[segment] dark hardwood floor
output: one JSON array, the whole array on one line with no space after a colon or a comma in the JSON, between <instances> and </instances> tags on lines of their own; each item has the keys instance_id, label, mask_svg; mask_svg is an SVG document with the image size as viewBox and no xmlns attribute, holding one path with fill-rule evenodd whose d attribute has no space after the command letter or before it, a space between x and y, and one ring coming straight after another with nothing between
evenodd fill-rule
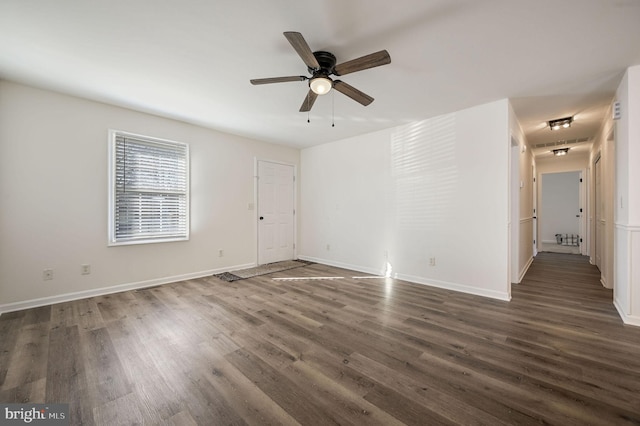
<instances>
[{"instance_id":1,"label":"dark hardwood floor","mask_svg":"<svg viewBox=\"0 0 640 426\"><path fill-rule=\"evenodd\" d=\"M0 315L0 402L69 402L72 424L173 424L177 425L278 424L434 425L439 424L491 425L507 424L604 425L640 424L640 329L623 325L612 304L612 292L599 285L599 272L581 256L539 253L522 284L513 286L511 303L382 278L353 278L363 274L321 265L315 265L230 283L211 277ZM312 279L316 277L344 277L337 279Z\"/></svg>"}]
</instances>

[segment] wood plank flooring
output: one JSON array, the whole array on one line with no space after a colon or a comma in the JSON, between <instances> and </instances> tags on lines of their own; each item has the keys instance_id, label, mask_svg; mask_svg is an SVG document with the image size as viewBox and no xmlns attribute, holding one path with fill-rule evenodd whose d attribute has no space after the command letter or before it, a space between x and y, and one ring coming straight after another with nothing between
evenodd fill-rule
<instances>
[{"instance_id":1,"label":"wood plank flooring","mask_svg":"<svg viewBox=\"0 0 640 426\"><path fill-rule=\"evenodd\" d=\"M230 283L211 277L0 315L0 402L70 402L71 424L282 425L427 425L448 424L481 425L544 424L567 425L640 425L640 329L623 325L612 304L612 292L600 286L598 270L579 255L539 253L522 283L513 286L511 303L382 278L355 278L362 274L319 264ZM344 277L329 280L313 277Z\"/></svg>"}]
</instances>

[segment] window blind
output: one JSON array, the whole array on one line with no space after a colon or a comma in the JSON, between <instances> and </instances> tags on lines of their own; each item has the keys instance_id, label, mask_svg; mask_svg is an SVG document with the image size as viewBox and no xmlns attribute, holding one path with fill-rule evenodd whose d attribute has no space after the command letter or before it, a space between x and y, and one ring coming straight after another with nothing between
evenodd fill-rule
<instances>
[{"instance_id":1,"label":"window blind","mask_svg":"<svg viewBox=\"0 0 640 426\"><path fill-rule=\"evenodd\" d=\"M112 242L148 242L181 239L188 239L189 226L188 215L188 145L174 142L162 141L120 133L115 133L113 170L114 200Z\"/></svg>"}]
</instances>

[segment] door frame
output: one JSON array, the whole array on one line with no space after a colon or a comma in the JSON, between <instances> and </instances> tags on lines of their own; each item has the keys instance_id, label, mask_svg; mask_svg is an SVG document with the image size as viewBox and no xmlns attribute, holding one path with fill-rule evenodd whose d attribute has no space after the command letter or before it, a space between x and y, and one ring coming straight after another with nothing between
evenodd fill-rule
<instances>
[{"instance_id":1,"label":"door frame","mask_svg":"<svg viewBox=\"0 0 640 426\"><path fill-rule=\"evenodd\" d=\"M293 260L297 259L297 240L298 218L298 212L299 208L297 199L298 195L298 181L297 164L284 161L265 158L254 157L254 168L253 179L254 185L253 204L249 209L250 211L253 206L253 214L255 254L255 265L258 265L259 257L259 232L258 228L259 214L259 206L258 202L259 196L259 175L258 168L259 162L265 162L293 167L293 175L294 179L293 190L293 203L294 207L293 224Z\"/></svg>"},{"instance_id":2,"label":"door frame","mask_svg":"<svg viewBox=\"0 0 640 426\"><path fill-rule=\"evenodd\" d=\"M579 201L581 210L579 226L582 240L580 244L580 254L583 256L588 256L589 252L589 246L590 232L588 224L589 204L588 198L590 181L589 176L588 169L581 169L580 172L581 184L579 188Z\"/></svg>"},{"instance_id":3,"label":"door frame","mask_svg":"<svg viewBox=\"0 0 640 426\"><path fill-rule=\"evenodd\" d=\"M598 214L598 203L601 203L603 196L603 181L602 174L603 160L601 151L598 151L594 158L592 163L593 171L593 211L591 217L590 227L593 233L593 251L592 264L597 266L600 271L602 276L604 276L603 258L604 250L607 246L603 243L605 240L603 231L598 240L598 236L599 219ZM598 195L598 183L600 186L600 190ZM597 176L598 170L600 171L600 177ZM600 213L600 219L602 219L602 210ZM600 260L598 263L598 253L600 256Z\"/></svg>"},{"instance_id":4,"label":"door frame","mask_svg":"<svg viewBox=\"0 0 640 426\"><path fill-rule=\"evenodd\" d=\"M582 182L580 183L578 188L579 208L583 208L579 218L578 227L582 241L579 247L580 251L579 255L588 255L589 251L587 244L589 244L591 230L587 223L586 219L590 213L590 209L588 197L590 183L588 177L588 170L584 168L572 169L565 169L551 170L537 173L536 199L535 203L537 206L536 214L537 220L537 236L538 246L543 243L540 233L541 228L540 223L545 221L544 215L540 215L543 206L542 201L542 193L544 189L543 184L543 175L561 173L577 173Z\"/></svg>"}]
</instances>

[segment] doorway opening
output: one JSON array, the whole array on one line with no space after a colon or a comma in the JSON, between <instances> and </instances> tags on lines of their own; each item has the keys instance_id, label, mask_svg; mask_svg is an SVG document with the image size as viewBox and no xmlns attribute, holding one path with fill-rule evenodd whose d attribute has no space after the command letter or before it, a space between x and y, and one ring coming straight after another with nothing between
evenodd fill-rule
<instances>
[{"instance_id":1,"label":"doorway opening","mask_svg":"<svg viewBox=\"0 0 640 426\"><path fill-rule=\"evenodd\" d=\"M538 251L548 252L578 254L584 254L585 227L583 221L583 171L571 171L569 172L547 173L542 174L539 190L540 194L540 202L537 213Z\"/></svg>"}]
</instances>

